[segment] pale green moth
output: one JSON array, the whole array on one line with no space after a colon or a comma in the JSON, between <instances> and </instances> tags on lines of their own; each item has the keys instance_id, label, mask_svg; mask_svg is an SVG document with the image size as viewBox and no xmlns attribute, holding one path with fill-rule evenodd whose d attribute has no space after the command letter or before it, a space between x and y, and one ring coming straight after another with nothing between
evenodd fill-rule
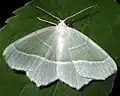
<instances>
[{"instance_id":1,"label":"pale green moth","mask_svg":"<svg viewBox=\"0 0 120 96\"><path fill-rule=\"evenodd\" d=\"M54 81L59 80L65 83L74 88L79 89L93 80L104 80L117 71L117 67L115 62L114 61L103 49L82 33L73 28L69 27L65 24L66 20L67 20L91 8L95 7L96 6L91 6L87 8L86 8L81 11L70 16L63 20L62 20L41 8L37 7L38 8L59 21L60 23L56 24L52 22L45 20L42 19L38 17L39 20L55 25L56 26L52 26L40 29L16 41L11 44L4 50L3 54L7 63L12 69L21 70L25 71L27 75L31 81L35 82L38 87L47 85Z\"/></svg>"}]
</instances>

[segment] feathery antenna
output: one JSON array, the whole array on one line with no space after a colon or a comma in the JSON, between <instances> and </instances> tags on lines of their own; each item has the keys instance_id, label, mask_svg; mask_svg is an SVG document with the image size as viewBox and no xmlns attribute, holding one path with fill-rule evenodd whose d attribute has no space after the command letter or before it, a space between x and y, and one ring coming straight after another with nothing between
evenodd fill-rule
<instances>
[{"instance_id":1,"label":"feathery antenna","mask_svg":"<svg viewBox=\"0 0 120 96\"><path fill-rule=\"evenodd\" d=\"M47 14L52 17L60 21L60 17L59 19L58 17L53 15L53 14L50 13L38 6L33 6L38 9L39 9Z\"/></svg>"},{"instance_id":2,"label":"feathery antenna","mask_svg":"<svg viewBox=\"0 0 120 96\"><path fill-rule=\"evenodd\" d=\"M65 21L74 17L78 15L83 12L95 7L97 7L97 5L93 5L95 6L90 6L72 15L64 19L64 21ZM47 14L57 20L61 21L61 19L56 16L54 16L54 15L50 13L38 6L33 6L38 9L39 9ZM57 24L50 21L45 20L38 17L36 18L39 19L39 20L53 25L57 25Z\"/></svg>"},{"instance_id":3,"label":"feathery antenna","mask_svg":"<svg viewBox=\"0 0 120 96\"><path fill-rule=\"evenodd\" d=\"M42 19L38 17L37 18L38 20L48 23L52 25L55 25L56 27L57 24L47 20Z\"/></svg>"},{"instance_id":4,"label":"feathery antenna","mask_svg":"<svg viewBox=\"0 0 120 96\"><path fill-rule=\"evenodd\" d=\"M74 17L87 10L98 6L96 5L92 6L90 6L74 14L64 19L64 21L65 21Z\"/></svg>"}]
</instances>

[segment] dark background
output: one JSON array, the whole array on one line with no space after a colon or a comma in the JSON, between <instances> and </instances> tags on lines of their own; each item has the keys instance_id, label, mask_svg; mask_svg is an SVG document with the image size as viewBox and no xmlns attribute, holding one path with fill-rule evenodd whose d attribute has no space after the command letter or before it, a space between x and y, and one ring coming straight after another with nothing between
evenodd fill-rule
<instances>
[{"instance_id":1,"label":"dark background","mask_svg":"<svg viewBox=\"0 0 120 96\"><path fill-rule=\"evenodd\" d=\"M12 16L14 16L14 14L12 12L18 8L22 6L26 3L32 0L19 0L13 1L15 0L8 0L10 1L6 0L0 0L0 28L5 25L5 23L6 19ZM113 89L113 90L110 96L120 96L119 92L120 84L119 85L120 77L120 70L119 68L117 75ZM116 2L120 4L120 0L116 0Z\"/></svg>"}]
</instances>

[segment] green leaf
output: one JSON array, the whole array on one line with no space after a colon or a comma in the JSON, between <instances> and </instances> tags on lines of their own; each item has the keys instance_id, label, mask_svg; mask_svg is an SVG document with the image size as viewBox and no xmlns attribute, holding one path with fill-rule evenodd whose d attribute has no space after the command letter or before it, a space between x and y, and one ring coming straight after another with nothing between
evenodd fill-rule
<instances>
[{"instance_id":1,"label":"green leaf","mask_svg":"<svg viewBox=\"0 0 120 96\"><path fill-rule=\"evenodd\" d=\"M53 96L108 96L108 95L111 91L114 83L115 75L111 76L107 79L104 81L94 81L89 84L85 86L80 90L78 91L59 81L49 85L49 86L37 88L26 76L25 73L19 72L20 71L11 70L5 62L3 57L2 54L4 50L9 44L18 39L34 31L44 27L50 26L50 25L40 21L36 18L39 17L53 22L57 22L52 18L39 10L33 7L34 5L39 6L44 9L61 18L62 19L75 13L91 5L93 5L97 4L99 8L92 9L85 12L76 17L71 20L72 27L82 32L89 37L98 44L111 55L116 62L119 67L120 63L120 42L119 44L120 38L119 39L120 33L120 6L117 5L114 1L115 0L104 0L103 2L100 0L33 0L27 4L23 7L16 10L15 12L15 16L8 19L7 22L8 24L1 29L0 32L0 96Z\"/></svg>"}]
</instances>

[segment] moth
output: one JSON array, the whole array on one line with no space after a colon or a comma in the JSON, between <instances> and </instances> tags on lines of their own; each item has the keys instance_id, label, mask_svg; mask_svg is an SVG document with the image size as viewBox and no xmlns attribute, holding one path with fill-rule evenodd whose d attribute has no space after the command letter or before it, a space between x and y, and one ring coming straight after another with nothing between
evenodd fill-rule
<instances>
[{"instance_id":1,"label":"moth","mask_svg":"<svg viewBox=\"0 0 120 96\"><path fill-rule=\"evenodd\" d=\"M46 27L38 30L25 36L9 45L4 51L3 54L7 63L11 69L20 70L25 71L27 76L28 76L31 81L35 82L38 87L47 85L54 81L59 80L78 90L88 83L93 80L104 80L117 71L117 66L113 59L109 56L107 52L106 52L98 45L89 38L79 31L75 29L70 27L65 24L68 19L70 19L83 12L96 6L91 6L84 9L70 16L63 20L60 19L52 14L41 8L37 6L37 8L38 8L47 14L54 18L58 20L59 22L58 24L42 19L38 17L39 20L45 22L46 22L51 24L55 26Z\"/></svg>"}]
</instances>

